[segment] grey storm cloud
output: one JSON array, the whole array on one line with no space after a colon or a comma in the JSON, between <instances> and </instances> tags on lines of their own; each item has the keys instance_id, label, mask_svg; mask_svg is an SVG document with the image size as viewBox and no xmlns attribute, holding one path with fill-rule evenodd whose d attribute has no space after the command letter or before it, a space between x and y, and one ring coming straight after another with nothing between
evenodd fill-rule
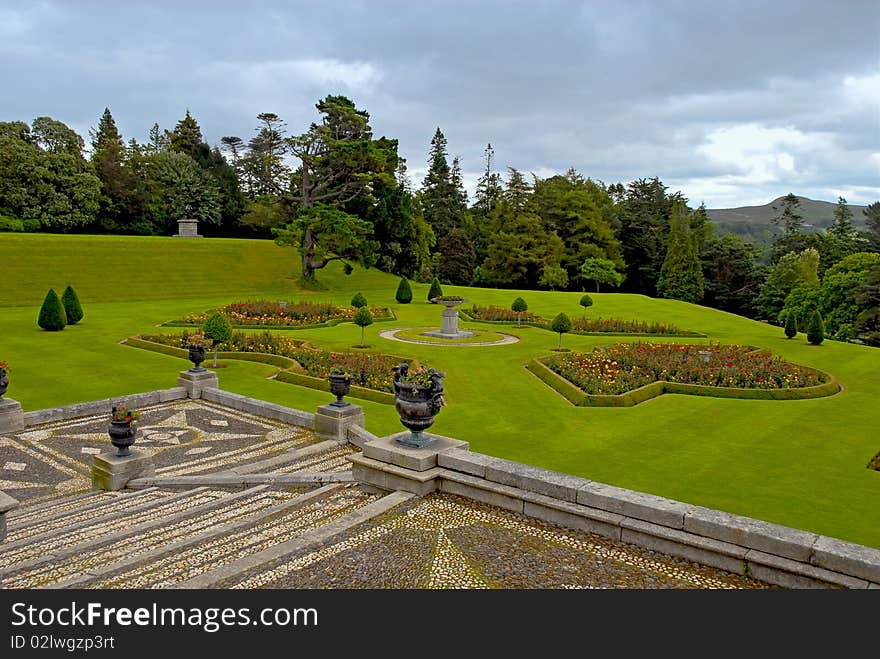
<instances>
[{"instance_id":1,"label":"grey storm cloud","mask_svg":"<svg viewBox=\"0 0 880 659\"><path fill-rule=\"evenodd\" d=\"M284 118L291 133L303 131L316 117L314 103L328 93L343 93L370 112L375 133L397 138L415 183L423 176L430 138L438 125L448 139L450 154L461 156L466 181L472 188L483 167L483 148L493 143L497 171L512 167L544 177L573 167L583 174L609 183L656 176L695 202L720 207L765 202L790 191L814 198L869 203L880 197L880 8L876 0L675 1L501 2L489 1L185 2L0 2L0 51L4 65L0 120L26 120L45 114L61 120L85 136L108 105L125 137L144 140L154 122L170 129L188 107L213 145L224 135L252 136L258 112L272 111Z\"/></svg>"}]
</instances>

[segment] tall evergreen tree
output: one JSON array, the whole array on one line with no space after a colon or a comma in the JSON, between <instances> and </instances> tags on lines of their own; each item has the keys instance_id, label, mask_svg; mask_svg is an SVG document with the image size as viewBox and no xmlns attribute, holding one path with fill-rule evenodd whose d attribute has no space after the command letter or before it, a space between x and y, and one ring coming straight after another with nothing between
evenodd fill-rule
<instances>
[{"instance_id":1,"label":"tall evergreen tree","mask_svg":"<svg viewBox=\"0 0 880 659\"><path fill-rule=\"evenodd\" d=\"M112 231L123 229L130 219L129 206L134 186L134 181L126 166L127 155L124 142L109 108L105 108L104 112L99 121L97 129L91 132L92 155L91 160L94 170L102 185L101 203L98 218L103 228Z\"/></svg>"},{"instance_id":2,"label":"tall evergreen tree","mask_svg":"<svg viewBox=\"0 0 880 659\"><path fill-rule=\"evenodd\" d=\"M880 253L880 200L867 206L864 212L866 219L867 236L871 249Z\"/></svg>"},{"instance_id":3,"label":"tall evergreen tree","mask_svg":"<svg viewBox=\"0 0 880 659\"><path fill-rule=\"evenodd\" d=\"M626 290L652 296L656 294L656 287L667 250L666 246L673 206L678 202L687 202L679 193L669 194L665 185L656 177L648 180L640 179L629 184L622 199L618 204L620 227L618 235L627 269L624 285ZM620 192L618 188L615 193L620 199Z\"/></svg>"},{"instance_id":4,"label":"tall evergreen tree","mask_svg":"<svg viewBox=\"0 0 880 659\"><path fill-rule=\"evenodd\" d=\"M177 152L186 154L195 159L199 147L203 141L201 130L199 125L187 108L185 117L178 122L172 132L167 134L169 141L171 150Z\"/></svg>"},{"instance_id":5,"label":"tall evergreen tree","mask_svg":"<svg viewBox=\"0 0 880 659\"><path fill-rule=\"evenodd\" d=\"M776 263L785 253L802 251L806 242L802 232L804 220L799 211L800 199L791 192L781 199L781 205L772 207L778 214L770 221L776 226L782 229L782 234L776 237L773 243L771 257L772 262Z\"/></svg>"},{"instance_id":6,"label":"tall evergreen tree","mask_svg":"<svg viewBox=\"0 0 880 659\"><path fill-rule=\"evenodd\" d=\"M265 112L256 116L262 125L257 129L257 134L249 141L247 155L243 158L242 165L247 183L247 194L252 198L262 195L280 195L289 188L291 172L285 163L284 158L289 151L289 145L285 140L286 126L279 116L273 113Z\"/></svg>"},{"instance_id":7,"label":"tall evergreen tree","mask_svg":"<svg viewBox=\"0 0 880 659\"><path fill-rule=\"evenodd\" d=\"M446 139L438 126L432 139L427 171L419 196L419 200L423 216L431 226L437 239L441 239L454 228L462 228L465 222L466 197L461 181L460 166L454 176L454 169L449 166Z\"/></svg>"},{"instance_id":8,"label":"tall evergreen tree","mask_svg":"<svg viewBox=\"0 0 880 659\"><path fill-rule=\"evenodd\" d=\"M501 201L503 194L503 188L500 174L492 170L492 160L494 157L494 150L490 142L484 151L485 165L485 169L483 174L478 181L476 189L476 195L474 207L482 213L483 217L487 217Z\"/></svg>"},{"instance_id":9,"label":"tall evergreen tree","mask_svg":"<svg viewBox=\"0 0 880 659\"><path fill-rule=\"evenodd\" d=\"M832 223L828 230L830 234L841 240L847 240L852 238L855 233L853 222L853 214L849 207L845 198L839 196L837 204L834 211L834 218Z\"/></svg>"},{"instance_id":10,"label":"tall evergreen tree","mask_svg":"<svg viewBox=\"0 0 880 659\"><path fill-rule=\"evenodd\" d=\"M670 230L667 253L662 266L657 288L659 294L663 297L696 303L702 299L704 291L704 283L702 269L697 251L696 238L689 228L687 213L683 204L677 204L670 222Z\"/></svg>"}]
</instances>

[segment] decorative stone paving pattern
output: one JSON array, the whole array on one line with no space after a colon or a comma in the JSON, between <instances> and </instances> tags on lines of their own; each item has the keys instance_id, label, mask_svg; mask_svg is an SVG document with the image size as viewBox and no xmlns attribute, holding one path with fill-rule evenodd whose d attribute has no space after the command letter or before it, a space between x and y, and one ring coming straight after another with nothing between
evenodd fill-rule
<instances>
[{"instance_id":1,"label":"decorative stone paving pattern","mask_svg":"<svg viewBox=\"0 0 880 659\"><path fill-rule=\"evenodd\" d=\"M176 584L214 568L231 563L240 558L301 535L330 522L378 498L378 495L368 493L356 486L348 486L321 499L310 502L303 506L289 512L280 514L241 531L202 544L153 561L149 565L87 584L85 588L173 588Z\"/></svg>"},{"instance_id":2,"label":"decorative stone paving pattern","mask_svg":"<svg viewBox=\"0 0 880 659\"><path fill-rule=\"evenodd\" d=\"M571 587L616 588L765 588L767 584L614 541L582 531L570 530L459 497L437 494L411 501L361 527L342 540L277 565L264 566L260 573L241 580L233 588L369 587L410 588L439 587L550 588ZM431 560L414 560L413 545L419 540L427 546ZM422 562L422 575L413 575L413 568Z\"/></svg>"},{"instance_id":3,"label":"decorative stone paving pattern","mask_svg":"<svg viewBox=\"0 0 880 659\"><path fill-rule=\"evenodd\" d=\"M123 539L87 553L25 571L0 579L0 588L32 588L45 586L98 566L104 566L121 557L127 557L194 536L212 527L221 525L250 515L295 497L295 493L276 491L263 491L249 498L236 500L203 516L185 519L170 525L136 536Z\"/></svg>"},{"instance_id":4,"label":"decorative stone paving pattern","mask_svg":"<svg viewBox=\"0 0 880 659\"><path fill-rule=\"evenodd\" d=\"M65 496L53 496L57 501L52 505L38 510L31 500L23 507L15 510L13 515L8 516L8 526L10 530L18 526L28 524L34 521L63 512L73 510L100 501L108 501L119 494L111 492L103 492L94 496L86 497L77 496L73 497Z\"/></svg>"},{"instance_id":5,"label":"decorative stone paving pattern","mask_svg":"<svg viewBox=\"0 0 880 659\"><path fill-rule=\"evenodd\" d=\"M288 465L284 465L274 470L284 473L293 473L301 471L319 472L340 471L345 471L351 469L351 463L347 460L347 456L359 452L355 449L344 445L341 447L299 460Z\"/></svg>"},{"instance_id":6,"label":"decorative stone paving pattern","mask_svg":"<svg viewBox=\"0 0 880 659\"><path fill-rule=\"evenodd\" d=\"M162 403L140 408L139 431L135 447L153 454L157 476L176 476L221 470L274 456L284 451L318 441L313 432L305 428L256 416L200 400L185 400ZM24 503L43 500L59 494L90 490L90 471L94 454L113 450L107 432L108 413L49 423L0 438L0 488Z\"/></svg>"},{"instance_id":7,"label":"decorative stone paving pattern","mask_svg":"<svg viewBox=\"0 0 880 659\"><path fill-rule=\"evenodd\" d=\"M115 502L111 500L105 505L80 512L76 512L41 523L29 524L26 528L10 529L7 535L7 543L24 538L75 524L120 510L120 506L128 505L124 500ZM140 495L137 500L138 504L153 500L157 501L165 496L159 491L151 492ZM46 512L46 516L59 511L53 509Z\"/></svg>"},{"instance_id":8,"label":"decorative stone paving pattern","mask_svg":"<svg viewBox=\"0 0 880 659\"><path fill-rule=\"evenodd\" d=\"M134 515L126 516L87 527L52 539L45 539L36 544L26 545L13 549L7 549L0 553L0 567L9 567L17 563L42 556L50 552L62 551L84 541L133 527L142 523L159 519L167 515L185 511L197 506L217 499L226 494L218 489L195 494L189 497L158 505L153 508L139 512Z\"/></svg>"}]
</instances>

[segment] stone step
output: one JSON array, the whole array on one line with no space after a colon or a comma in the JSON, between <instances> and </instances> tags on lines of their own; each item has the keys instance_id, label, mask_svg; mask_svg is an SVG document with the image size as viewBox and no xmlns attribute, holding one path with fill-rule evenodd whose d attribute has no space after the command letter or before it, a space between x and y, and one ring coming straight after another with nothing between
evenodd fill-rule
<instances>
[{"instance_id":1,"label":"stone step","mask_svg":"<svg viewBox=\"0 0 880 659\"><path fill-rule=\"evenodd\" d=\"M260 579L259 575L268 567L283 565L284 560L295 554L304 552L317 547L356 526L389 511L396 506L412 498L413 494L398 491L388 494L334 520L311 529L304 533L254 553L249 553L225 565L213 567L208 571L175 584L175 588L226 588L235 587L249 578Z\"/></svg>"},{"instance_id":2,"label":"stone step","mask_svg":"<svg viewBox=\"0 0 880 659\"><path fill-rule=\"evenodd\" d=\"M247 474L236 474L228 472L160 478L153 477L138 479L129 482L129 487L136 489L143 487L158 487L170 489L184 489L202 486L230 488L238 488L258 484L272 484L278 486L305 487L334 483L355 482L351 471L333 471L331 472L300 472L288 473L278 472Z\"/></svg>"},{"instance_id":3,"label":"stone step","mask_svg":"<svg viewBox=\"0 0 880 659\"><path fill-rule=\"evenodd\" d=\"M234 522L280 506L289 506L299 497L294 493L274 490L261 486L242 492L222 497L210 505L205 505L181 515L173 515L166 518L163 524L153 525L134 533L117 533L106 542L54 560L48 563L44 562L20 570L0 580L0 588L29 588L50 586L59 581L73 578L93 570L101 570L117 563L144 562L144 555L160 555L168 550L168 546L175 543L184 543L229 522Z\"/></svg>"},{"instance_id":4,"label":"stone step","mask_svg":"<svg viewBox=\"0 0 880 659\"><path fill-rule=\"evenodd\" d=\"M296 449L292 449L270 458L247 464L230 469L231 473L241 474L276 471L281 467L306 461L314 456L327 454L340 448L339 443L331 440L327 440Z\"/></svg>"},{"instance_id":5,"label":"stone step","mask_svg":"<svg viewBox=\"0 0 880 659\"><path fill-rule=\"evenodd\" d=\"M196 462L169 465L156 468L156 476L174 476L222 471L281 454L291 449L296 449L310 442L307 436L298 436L291 439L257 443L243 447L222 452L209 457L204 457Z\"/></svg>"},{"instance_id":6,"label":"stone step","mask_svg":"<svg viewBox=\"0 0 880 659\"><path fill-rule=\"evenodd\" d=\"M62 506L68 503L73 503L77 505L90 499L100 498L104 494L110 494L97 491L82 493L74 493L52 494L33 499L28 499L21 501L20 507L7 514L7 520L26 517L34 514L43 513L49 509L58 506Z\"/></svg>"},{"instance_id":7,"label":"stone step","mask_svg":"<svg viewBox=\"0 0 880 659\"><path fill-rule=\"evenodd\" d=\"M356 486L335 486L330 493L306 502L295 509L277 514L258 523L241 528L222 537L213 538L153 560L136 568L87 584L87 588L177 588L182 582L287 541L291 538L303 535L332 522L371 502L377 495L369 493Z\"/></svg>"},{"instance_id":8,"label":"stone step","mask_svg":"<svg viewBox=\"0 0 880 659\"><path fill-rule=\"evenodd\" d=\"M133 520L148 518L154 520L180 510L186 511L191 507L213 501L227 493L203 487L166 496L158 501L147 501L131 507L123 507L124 499L120 500L120 510L102 515L61 529L57 529L21 539L11 543L5 543L0 558L0 577L10 572L20 570L23 562L45 560L66 554L69 547L77 548L84 543L90 545L102 542L105 534L117 532Z\"/></svg>"},{"instance_id":9,"label":"stone step","mask_svg":"<svg viewBox=\"0 0 880 659\"><path fill-rule=\"evenodd\" d=\"M258 532L258 527L264 524L273 524L278 517L289 511L298 510L310 502L322 499L332 492L341 488L343 485L333 484L296 496L292 499L259 511L236 521L212 526L207 530L178 539L172 542L107 563L79 568L80 572L50 584L43 584L42 587L57 589L68 588L104 588L117 581L136 580L138 573L155 568L159 570L164 562L179 560L181 551L191 548L201 549L215 539L224 539L230 537L244 529L251 529ZM105 548L104 552L117 551L115 544Z\"/></svg>"},{"instance_id":10,"label":"stone step","mask_svg":"<svg viewBox=\"0 0 880 659\"><path fill-rule=\"evenodd\" d=\"M157 500L162 494L155 488L149 488L132 495L124 495L119 492L107 492L92 496L80 498L79 503L75 498L60 505L56 508L47 508L23 519L21 516L9 521L7 539L10 541L19 539L72 525L108 512L119 497L126 496L125 505L130 506L149 500Z\"/></svg>"}]
</instances>

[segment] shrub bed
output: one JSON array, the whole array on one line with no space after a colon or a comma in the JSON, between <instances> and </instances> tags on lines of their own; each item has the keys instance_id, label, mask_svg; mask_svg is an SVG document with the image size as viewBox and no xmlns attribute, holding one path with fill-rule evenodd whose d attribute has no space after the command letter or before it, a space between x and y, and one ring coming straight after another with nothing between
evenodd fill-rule
<instances>
[{"instance_id":1,"label":"shrub bed","mask_svg":"<svg viewBox=\"0 0 880 659\"><path fill-rule=\"evenodd\" d=\"M181 319L165 324L169 326L200 326L214 313L219 312L225 315L234 326L257 328L269 326L287 328L305 328L323 325L330 325L353 320L356 312L355 308L338 306L334 304L308 301L288 302L257 300L259 301L236 302L202 313L190 314ZM369 307L374 320L391 320L393 316L389 309L382 307Z\"/></svg>"}]
</instances>

